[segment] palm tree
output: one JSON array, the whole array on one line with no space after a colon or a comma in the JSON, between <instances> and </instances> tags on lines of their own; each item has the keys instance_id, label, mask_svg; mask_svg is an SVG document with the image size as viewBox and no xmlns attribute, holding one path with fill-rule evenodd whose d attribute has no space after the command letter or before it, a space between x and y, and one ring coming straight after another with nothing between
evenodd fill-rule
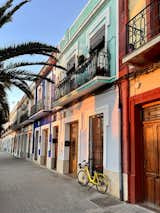
<instances>
[{"instance_id":1,"label":"palm tree","mask_svg":"<svg viewBox=\"0 0 160 213\"><path fill-rule=\"evenodd\" d=\"M0 134L2 129L2 125L8 121L9 117L9 107L6 93L6 89L10 89L12 85L16 86L20 89L30 98L32 98L32 95L27 81L36 81L37 79L46 78L41 76L25 70L24 67L34 65L42 65L55 66L64 69L63 67L57 65L57 60L55 56L60 51L55 47L49 45L37 42L27 42L29 43L24 43L7 47L5 48L0 48ZM7 23L11 21L13 16L16 11L20 9L23 5L30 1L28 0L24 0L20 3L13 7L14 0L7 0L0 8L0 29ZM54 63L36 62L26 62L12 63L8 63L8 60L20 56L24 55L28 55L32 55L34 54L47 56L53 59L52 62ZM47 78L45 79L49 81L53 82Z\"/></svg>"}]
</instances>

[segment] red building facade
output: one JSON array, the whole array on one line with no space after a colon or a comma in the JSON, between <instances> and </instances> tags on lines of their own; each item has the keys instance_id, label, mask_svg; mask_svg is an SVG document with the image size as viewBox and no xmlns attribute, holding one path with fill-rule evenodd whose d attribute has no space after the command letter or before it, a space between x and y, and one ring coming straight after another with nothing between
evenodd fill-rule
<instances>
[{"instance_id":1,"label":"red building facade","mask_svg":"<svg viewBox=\"0 0 160 213\"><path fill-rule=\"evenodd\" d=\"M152 1L138 1L124 0L119 2L119 79L120 99L122 107L122 133L123 155L123 173L127 175L128 179L128 201L132 203L143 202L156 206L160 206L160 62L160 20L158 15L160 12L160 1L156 0Z\"/></svg>"}]
</instances>

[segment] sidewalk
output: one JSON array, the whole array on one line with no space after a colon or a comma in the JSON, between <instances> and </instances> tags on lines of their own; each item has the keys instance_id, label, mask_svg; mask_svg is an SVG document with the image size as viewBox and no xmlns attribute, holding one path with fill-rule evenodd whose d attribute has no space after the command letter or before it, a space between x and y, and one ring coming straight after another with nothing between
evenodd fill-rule
<instances>
[{"instance_id":1,"label":"sidewalk","mask_svg":"<svg viewBox=\"0 0 160 213\"><path fill-rule=\"evenodd\" d=\"M149 213L153 212L146 209L136 205L130 205L115 199L108 195L103 195L99 193L93 189L88 190L88 188L80 186L75 179L67 176L59 175L59 174L40 167L31 162L24 160L16 159L9 155L5 153L0 153L0 213L110 213L114 212L119 213Z\"/></svg>"}]
</instances>

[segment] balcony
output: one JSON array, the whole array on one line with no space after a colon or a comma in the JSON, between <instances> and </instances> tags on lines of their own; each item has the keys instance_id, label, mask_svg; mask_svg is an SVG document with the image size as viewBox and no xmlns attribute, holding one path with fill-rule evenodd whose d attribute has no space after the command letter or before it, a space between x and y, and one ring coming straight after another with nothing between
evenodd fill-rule
<instances>
[{"instance_id":1,"label":"balcony","mask_svg":"<svg viewBox=\"0 0 160 213\"><path fill-rule=\"evenodd\" d=\"M50 111L49 108L50 108L49 105L50 104L45 103L45 98L44 100L40 99L42 100L38 100L36 104L31 107L30 119L35 120L36 120L42 117L47 115L47 113L48 115Z\"/></svg>"},{"instance_id":2,"label":"balcony","mask_svg":"<svg viewBox=\"0 0 160 213\"><path fill-rule=\"evenodd\" d=\"M113 82L115 77L110 77L110 73L109 66L108 56L106 52L102 52L92 55L87 59L76 69L70 73L68 73L66 77L56 86L55 91L55 99L53 103L52 101L52 107L56 107L59 106L61 107L76 99L81 97L92 92L105 84Z\"/></svg>"},{"instance_id":3,"label":"balcony","mask_svg":"<svg viewBox=\"0 0 160 213\"><path fill-rule=\"evenodd\" d=\"M123 63L127 62L132 64L143 65L148 63L157 62L160 58L160 0L154 0L141 11L134 17L130 20L126 26L127 41L126 46L126 54L127 54L123 59Z\"/></svg>"},{"instance_id":4,"label":"balcony","mask_svg":"<svg viewBox=\"0 0 160 213\"><path fill-rule=\"evenodd\" d=\"M28 111L25 112L25 113L20 116L20 123L21 123L28 119Z\"/></svg>"},{"instance_id":5,"label":"balcony","mask_svg":"<svg viewBox=\"0 0 160 213\"><path fill-rule=\"evenodd\" d=\"M30 116L31 114L31 116L37 112L36 109L36 105L33 105L31 108Z\"/></svg>"},{"instance_id":6,"label":"balcony","mask_svg":"<svg viewBox=\"0 0 160 213\"><path fill-rule=\"evenodd\" d=\"M38 101L37 102L37 103L31 107L31 115L32 115L40 111L41 110L43 110L45 108L43 100L42 99Z\"/></svg>"},{"instance_id":7,"label":"balcony","mask_svg":"<svg viewBox=\"0 0 160 213\"><path fill-rule=\"evenodd\" d=\"M19 123L21 127L26 126L24 125L28 125L34 122L33 121L32 119L29 119L29 115L28 110L20 116L20 120Z\"/></svg>"},{"instance_id":8,"label":"balcony","mask_svg":"<svg viewBox=\"0 0 160 213\"><path fill-rule=\"evenodd\" d=\"M16 130L20 129L20 124L18 124L17 120L15 121L11 124L11 129L16 131Z\"/></svg>"}]
</instances>

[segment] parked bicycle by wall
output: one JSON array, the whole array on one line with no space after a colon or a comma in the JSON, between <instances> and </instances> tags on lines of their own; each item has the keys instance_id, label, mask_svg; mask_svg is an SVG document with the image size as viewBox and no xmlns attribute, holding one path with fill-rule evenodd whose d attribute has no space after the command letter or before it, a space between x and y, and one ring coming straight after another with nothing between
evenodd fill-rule
<instances>
[{"instance_id":1,"label":"parked bicycle by wall","mask_svg":"<svg viewBox=\"0 0 160 213\"><path fill-rule=\"evenodd\" d=\"M89 169L89 165L85 160L81 163L79 163L79 169L80 169L78 173L78 180L79 184L83 186L87 186L87 185L91 184L96 186L98 192L103 193L103 194L107 192L109 188L109 184L110 182L108 177L102 173L97 172L99 171L94 171L94 175L92 176L90 173Z\"/></svg>"}]
</instances>

